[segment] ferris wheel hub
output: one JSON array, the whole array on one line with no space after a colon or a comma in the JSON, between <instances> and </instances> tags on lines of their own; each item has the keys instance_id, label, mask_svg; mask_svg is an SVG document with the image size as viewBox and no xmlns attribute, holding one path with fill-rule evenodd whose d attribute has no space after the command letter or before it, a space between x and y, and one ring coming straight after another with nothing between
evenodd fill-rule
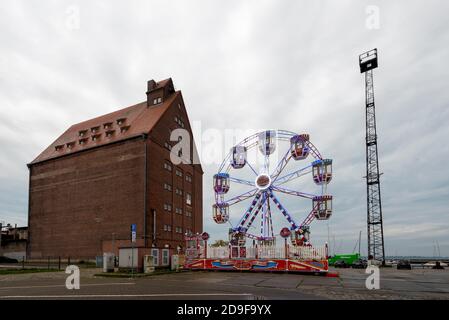
<instances>
[{"instance_id":1,"label":"ferris wheel hub","mask_svg":"<svg viewBox=\"0 0 449 320\"><path fill-rule=\"evenodd\" d=\"M268 189L271 185L271 177L268 175L264 173L262 173L257 176L255 180L255 186L260 190L264 190Z\"/></svg>"}]
</instances>

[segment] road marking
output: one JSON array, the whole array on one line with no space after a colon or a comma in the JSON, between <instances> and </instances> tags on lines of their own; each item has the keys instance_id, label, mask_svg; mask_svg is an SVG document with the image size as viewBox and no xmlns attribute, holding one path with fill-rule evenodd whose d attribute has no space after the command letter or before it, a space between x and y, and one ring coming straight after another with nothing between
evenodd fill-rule
<instances>
[{"instance_id":1,"label":"road marking","mask_svg":"<svg viewBox=\"0 0 449 320\"><path fill-rule=\"evenodd\" d=\"M181 294L175 293L177 294L109 294L75 295L26 295L4 296L0 296L0 299L13 299L30 298L35 299L56 298L127 298L150 297L179 297L202 296L253 296L253 294L247 293L236 294L230 293L199 293Z\"/></svg>"},{"instance_id":2,"label":"road marking","mask_svg":"<svg viewBox=\"0 0 449 320\"><path fill-rule=\"evenodd\" d=\"M40 288L44 288L67 287L64 285L43 285L41 286L26 286L6 287L0 287L0 290L13 289L27 289ZM95 286L102 286L121 285L135 285L135 283L104 283L102 284L85 284L81 285L84 287Z\"/></svg>"}]
</instances>

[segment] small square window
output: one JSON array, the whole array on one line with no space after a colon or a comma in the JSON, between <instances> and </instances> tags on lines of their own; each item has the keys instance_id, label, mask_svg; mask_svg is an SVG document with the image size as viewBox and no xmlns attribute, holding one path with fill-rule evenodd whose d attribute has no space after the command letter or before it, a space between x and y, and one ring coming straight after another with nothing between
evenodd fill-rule
<instances>
[{"instance_id":1,"label":"small square window","mask_svg":"<svg viewBox=\"0 0 449 320\"><path fill-rule=\"evenodd\" d=\"M124 124L125 124L126 120L126 118L121 118L117 119L117 124L120 126Z\"/></svg>"},{"instance_id":2,"label":"small square window","mask_svg":"<svg viewBox=\"0 0 449 320\"><path fill-rule=\"evenodd\" d=\"M120 132L123 133L127 132L129 130L130 126L129 125L127 126L123 126L120 128Z\"/></svg>"}]
</instances>

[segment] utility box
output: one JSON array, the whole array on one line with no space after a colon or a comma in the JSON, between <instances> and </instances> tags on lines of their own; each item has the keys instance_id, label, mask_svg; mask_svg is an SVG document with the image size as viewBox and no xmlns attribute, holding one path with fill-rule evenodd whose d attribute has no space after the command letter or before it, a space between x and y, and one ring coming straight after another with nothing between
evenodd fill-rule
<instances>
[{"instance_id":1,"label":"utility box","mask_svg":"<svg viewBox=\"0 0 449 320\"><path fill-rule=\"evenodd\" d=\"M144 273L150 273L154 272L155 269L154 264L154 257L151 255L145 255L144 258Z\"/></svg>"},{"instance_id":2,"label":"utility box","mask_svg":"<svg viewBox=\"0 0 449 320\"><path fill-rule=\"evenodd\" d=\"M137 271L142 270L142 260L143 259L139 259L139 254L141 258L142 251L138 248L120 248L119 251L119 269L124 269L129 270L133 269Z\"/></svg>"},{"instance_id":3,"label":"utility box","mask_svg":"<svg viewBox=\"0 0 449 320\"><path fill-rule=\"evenodd\" d=\"M115 257L114 253L106 252L103 255L103 272L114 272L115 263Z\"/></svg>"},{"instance_id":4,"label":"utility box","mask_svg":"<svg viewBox=\"0 0 449 320\"><path fill-rule=\"evenodd\" d=\"M178 270L179 268L179 255L172 255L171 260L171 270Z\"/></svg>"}]
</instances>

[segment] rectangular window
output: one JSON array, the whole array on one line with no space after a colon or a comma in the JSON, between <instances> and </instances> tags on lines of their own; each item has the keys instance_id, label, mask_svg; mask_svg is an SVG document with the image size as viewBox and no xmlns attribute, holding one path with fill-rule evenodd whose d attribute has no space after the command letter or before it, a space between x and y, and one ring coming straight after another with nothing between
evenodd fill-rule
<instances>
[{"instance_id":1,"label":"rectangular window","mask_svg":"<svg viewBox=\"0 0 449 320\"><path fill-rule=\"evenodd\" d=\"M115 133L115 130L110 130L106 131L106 137L111 138L109 137L113 137Z\"/></svg>"},{"instance_id":2,"label":"rectangular window","mask_svg":"<svg viewBox=\"0 0 449 320\"><path fill-rule=\"evenodd\" d=\"M159 266L159 249L152 249L151 254L153 257L153 262L154 266Z\"/></svg>"},{"instance_id":3,"label":"rectangular window","mask_svg":"<svg viewBox=\"0 0 449 320\"><path fill-rule=\"evenodd\" d=\"M96 126L91 128L91 132L95 134L97 132L100 130L100 126Z\"/></svg>"},{"instance_id":4,"label":"rectangular window","mask_svg":"<svg viewBox=\"0 0 449 320\"><path fill-rule=\"evenodd\" d=\"M167 211L171 212L172 208L173 207L169 204L164 204L164 210Z\"/></svg>"},{"instance_id":5,"label":"rectangular window","mask_svg":"<svg viewBox=\"0 0 449 320\"><path fill-rule=\"evenodd\" d=\"M170 184L164 183L164 189L168 191L172 191L172 186Z\"/></svg>"},{"instance_id":6,"label":"rectangular window","mask_svg":"<svg viewBox=\"0 0 449 320\"><path fill-rule=\"evenodd\" d=\"M190 193L186 193L186 203L187 205L191 205L192 204L192 200L191 195Z\"/></svg>"},{"instance_id":7,"label":"rectangular window","mask_svg":"<svg viewBox=\"0 0 449 320\"><path fill-rule=\"evenodd\" d=\"M172 165L170 163L166 162L164 162L164 169L166 169L166 170L171 172L172 170Z\"/></svg>"},{"instance_id":8,"label":"rectangular window","mask_svg":"<svg viewBox=\"0 0 449 320\"><path fill-rule=\"evenodd\" d=\"M169 150L173 149L172 148L171 144L167 142L165 142L164 145L165 148Z\"/></svg>"},{"instance_id":9,"label":"rectangular window","mask_svg":"<svg viewBox=\"0 0 449 320\"><path fill-rule=\"evenodd\" d=\"M186 181L190 183L192 182L192 177L188 174L186 174Z\"/></svg>"},{"instance_id":10,"label":"rectangular window","mask_svg":"<svg viewBox=\"0 0 449 320\"><path fill-rule=\"evenodd\" d=\"M162 265L165 266L169 265L169 249L162 249Z\"/></svg>"},{"instance_id":11,"label":"rectangular window","mask_svg":"<svg viewBox=\"0 0 449 320\"><path fill-rule=\"evenodd\" d=\"M117 119L117 123L120 127L122 125L126 122L126 118L119 118L121 119Z\"/></svg>"}]
</instances>

